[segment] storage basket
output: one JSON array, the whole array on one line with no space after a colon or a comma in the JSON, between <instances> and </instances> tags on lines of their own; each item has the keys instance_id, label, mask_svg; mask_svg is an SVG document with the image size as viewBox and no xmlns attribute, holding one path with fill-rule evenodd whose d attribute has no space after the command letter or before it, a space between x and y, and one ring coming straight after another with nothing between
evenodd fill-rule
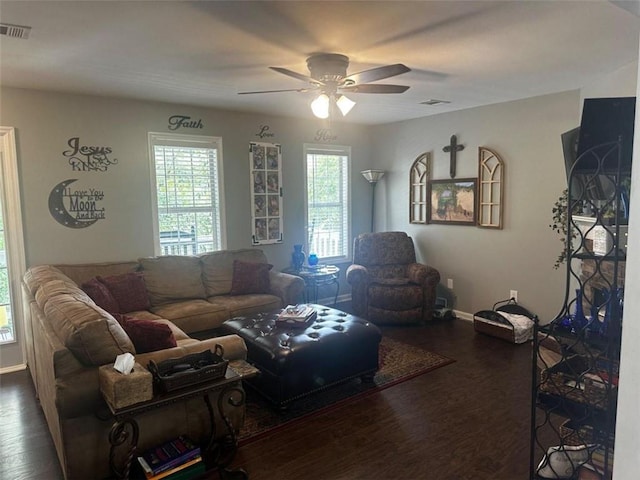
<instances>
[{"instance_id":1,"label":"storage basket","mask_svg":"<svg viewBox=\"0 0 640 480\"><path fill-rule=\"evenodd\" d=\"M475 313L473 318L474 328L476 332L499 338L515 344L520 344L525 343L531 340L533 336L534 319L535 315L525 308L517 304L513 299L495 303L492 310L482 310ZM518 315L522 315L532 321L525 327L515 324L509 320L509 314Z\"/></svg>"},{"instance_id":2,"label":"storage basket","mask_svg":"<svg viewBox=\"0 0 640 480\"><path fill-rule=\"evenodd\" d=\"M612 450L614 446L614 436L610 434L608 439L606 441L602 432L597 432L591 425L585 424L574 424L571 419L566 419L559 427L559 431L563 443L567 445L572 445L595 444L602 446L606 445Z\"/></svg>"},{"instance_id":3,"label":"storage basket","mask_svg":"<svg viewBox=\"0 0 640 480\"><path fill-rule=\"evenodd\" d=\"M582 358L577 357L571 357L546 370L542 370L539 387L540 391L560 397L568 399L572 401L603 409L609 408L609 399L615 399L615 387L611 385L607 387L605 383L596 381L590 378L584 376L588 371L583 364Z\"/></svg>"},{"instance_id":4,"label":"storage basket","mask_svg":"<svg viewBox=\"0 0 640 480\"><path fill-rule=\"evenodd\" d=\"M164 360L158 363L151 360L148 365L148 369L152 373L155 385L163 392L170 392L177 389L200 383L212 381L225 376L228 364L228 360L223 359L223 346L216 344L214 352L206 350L200 353L187 355L183 357Z\"/></svg>"}]
</instances>

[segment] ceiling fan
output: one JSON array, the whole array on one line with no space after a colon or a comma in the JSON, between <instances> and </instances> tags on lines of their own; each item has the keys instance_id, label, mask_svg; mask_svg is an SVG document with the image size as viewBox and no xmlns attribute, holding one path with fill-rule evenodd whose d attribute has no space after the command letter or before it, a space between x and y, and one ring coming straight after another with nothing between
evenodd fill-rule
<instances>
[{"instance_id":1,"label":"ceiling fan","mask_svg":"<svg viewBox=\"0 0 640 480\"><path fill-rule=\"evenodd\" d=\"M356 103L341 94L346 93L388 94L405 92L409 87L400 85L382 84L374 84L368 83L402 74L412 70L401 63L374 68L349 75L346 74L350 59L344 55L332 53L318 53L307 58L307 64L310 75L301 74L285 68L277 67L268 67L272 70L308 83L308 87L295 89L291 89L238 92L243 95L250 94L287 92L293 91L303 93L313 91L318 91L319 95L311 104L312 111L318 118L328 118L332 102L336 104L344 116L347 114Z\"/></svg>"}]
</instances>

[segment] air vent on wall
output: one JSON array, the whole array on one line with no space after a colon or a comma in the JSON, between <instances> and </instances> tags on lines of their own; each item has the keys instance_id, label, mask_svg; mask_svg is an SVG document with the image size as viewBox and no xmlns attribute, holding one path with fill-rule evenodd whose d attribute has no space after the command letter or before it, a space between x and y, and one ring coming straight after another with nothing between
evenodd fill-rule
<instances>
[{"instance_id":1,"label":"air vent on wall","mask_svg":"<svg viewBox=\"0 0 640 480\"><path fill-rule=\"evenodd\" d=\"M0 35L10 36L15 38L28 39L32 27L0 23Z\"/></svg>"},{"instance_id":2,"label":"air vent on wall","mask_svg":"<svg viewBox=\"0 0 640 480\"><path fill-rule=\"evenodd\" d=\"M452 103L450 101L434 99L429 99L429 100L421 102L420 103L424 105L428 105L431 106L436 105Z\"/></svg>"}]
</instances>

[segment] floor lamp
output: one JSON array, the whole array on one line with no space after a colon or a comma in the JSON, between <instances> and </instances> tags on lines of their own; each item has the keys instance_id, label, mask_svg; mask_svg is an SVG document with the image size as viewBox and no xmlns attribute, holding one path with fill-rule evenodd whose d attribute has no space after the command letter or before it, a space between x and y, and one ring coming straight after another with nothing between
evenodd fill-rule
<instances>
[{"instance_id":1,"label":"floor lamp","mask_svg":"<svg viewBox=\"0 0 640 480\"><path fill-rule=\"evenodd\" d=\"M375 188L378 181L385 175L385 171L379 170L365 170L360 172L368 182L369 181L372 186L372 192L371 215L371 232L375 231L374 230L374 221L375 199Z\"/></svg>"}]
</instances>

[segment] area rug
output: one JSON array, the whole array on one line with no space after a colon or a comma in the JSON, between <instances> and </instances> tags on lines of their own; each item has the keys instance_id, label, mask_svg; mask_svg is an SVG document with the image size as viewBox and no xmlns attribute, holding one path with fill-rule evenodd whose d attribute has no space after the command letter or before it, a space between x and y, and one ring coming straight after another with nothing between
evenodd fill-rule
<instances>
[{"instance_id":1,"label":"area rug","mask_svg":"<svg viewBox=\"0 0 640 480\"><path fill-rule=\"evenodd\" d=\"M247 387L246 419L239 436L239 445L245 445L285 427L343 405L410 379L454 362L454 360L384 336L380 345L380 368L371 383L363 382L358 378L354 379L313 394L293 402L285 412L279 412L257 393Z\"/></svg>"}]
</instances>

